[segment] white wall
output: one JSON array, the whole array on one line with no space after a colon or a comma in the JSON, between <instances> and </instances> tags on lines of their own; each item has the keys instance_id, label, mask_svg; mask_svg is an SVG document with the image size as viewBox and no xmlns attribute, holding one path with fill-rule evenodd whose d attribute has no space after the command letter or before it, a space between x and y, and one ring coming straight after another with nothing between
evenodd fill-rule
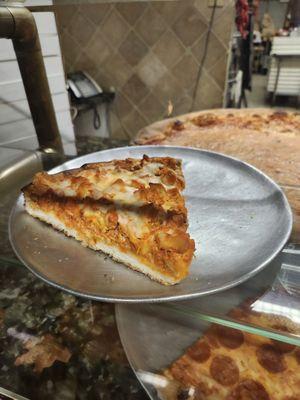
<instances>
[{"instance_id":1,"label":"white wall","mask_svg":"<svg viewBox=\"0 0 300 400\"><path fill-rule=\"evenodd\" d=\"M37 148L38 144L20 73L11 41L6 39L0 39L0 145L5 145L15 147L22 147L32 149ZM70 106L65 83L65 79L54 13L50 12L36 12L34 15L39 33L45 65L59 128L64 143L74 141L74 131L70 113ZM41 1L26 1L25 5L51 4L53 1Z\"/></svg>"}]
</instances>

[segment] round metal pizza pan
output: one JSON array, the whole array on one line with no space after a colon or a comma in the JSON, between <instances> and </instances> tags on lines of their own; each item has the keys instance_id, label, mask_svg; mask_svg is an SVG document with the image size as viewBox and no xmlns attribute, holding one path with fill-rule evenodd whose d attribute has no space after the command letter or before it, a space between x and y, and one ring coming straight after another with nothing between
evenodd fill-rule
<instances>
[{"instance_id":1,"label":"round metal pizza pan","mask_svg":"<svg viewBox=\"0 0 300 400\"><path fill-rule=\"evenodd\" d=\"M24 210L22 194L18 199L12 211L9 226L9 231L11 243L18 257L31 271L43 280L54 286L76 295L96 300L115 302L157 302L188 299L221 291L239 284L263 269L282 249L289 237L292 226L292 213L287 200L280 187L264 174L253 167L236 159L212 152L184 147L154 146L134 146L107 150L86 155L67 162L49 172L54 173L81 166L86 163L131 157L154 156L169 156L182 159L186 186L184 194L188 211L189 231L196 244L196 249L189 276L179 284L167 287L153 281L142 274L135 272L112 260L104 254L85 248L81 244L28 215Z\"/></svg>"}]
</instances>

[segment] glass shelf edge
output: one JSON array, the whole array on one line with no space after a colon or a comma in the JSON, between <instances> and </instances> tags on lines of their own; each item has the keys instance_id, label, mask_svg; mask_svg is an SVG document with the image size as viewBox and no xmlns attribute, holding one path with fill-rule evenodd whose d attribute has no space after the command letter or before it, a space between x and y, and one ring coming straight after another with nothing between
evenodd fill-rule
<instances>
[{"instance_id":1,"label":"glass shelf edge","mask_svg":"<svg viewBox=\"0 0 300 400\"><path fill-rule=\"evenodd\" d=\"M212 314L200 313L196 311L186 307L182 307L176 306L172 304L160 304L159 307L164 307L171 310L183 315L187 315L206 322L214 323L231 328L243 331L248 333L257 335L287 343L293 345L300 346L300 336L292 334L284 333L278 333L271 329L263 327L259 327L258 325L253 325L249 323L238 322L228 318L224 317L225 318Z\"/></svg>"}]
</instances>

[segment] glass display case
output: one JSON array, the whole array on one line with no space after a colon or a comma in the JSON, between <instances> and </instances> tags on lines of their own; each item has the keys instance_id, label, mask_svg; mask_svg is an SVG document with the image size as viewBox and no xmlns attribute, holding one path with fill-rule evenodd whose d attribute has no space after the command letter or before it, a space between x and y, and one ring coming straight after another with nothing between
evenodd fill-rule
<instances>
[{"instance_id":1,"label":"glass display case","mask_svg":"<svg viewBox=\"0 0 300 400\"><path fill-rule=\"evenodd\" d=\"M157 305L116 305L117 322L122 342L132 367L152 399L193 399L234 398L242 398L242 393L247 398L284 398L288 396L296 399L299 395L299 288L297 283L299 271L299 253L292 249L286 249L266 270L242 285L221 293L189 301ZM286 385L282 385L282 376L289 371ZM236 367L240 375L232 379ZM278 391L277 397L273 394L275 386Z\"/></svg>"},{"instance_id":2,"label":"glass display case","mask_svg":"<svg viewBox=\"0 0 300 400\"><path fill-rule=\"evenodd\" d=\"M139 380L153 399L193 398L193 392L200 381L188 386L189 380L177 381L165 372L198 338L206 338L208 332L218 326L228 328L228 341L234 340L237 331L243 332L245 344L258 347L268 345L285 350L281 354L293 377L297 379L299 372L299 357L296 348L300 345L299 314L299 278L300 264L299 245L290 243L269 267L245 283L227 291L193 300L159 304L116 304L116 318L113 305L80 299L48 286L34 276L16 259L10 246L7 231L8 215L19 190L11 191L1 198L1 293L0 298L1 312L2 372L0 376L1 386L30 399L61 397L61 393L67 393L72 398L95 399L100 397L109 398L143 399L146 395L128 366L125 354ZM79 143L80 153L125 143L94 141L91 149L91 142ZM241 353L235 354L235 350L228 347L233 359L246 363L248 359L239 359ZM265 389L276 382L280 374L274 373ZM292 387L293 395L297 397L298 386ZM246 368L255 368L255 361Z\"/></svg>"}]
</instances>

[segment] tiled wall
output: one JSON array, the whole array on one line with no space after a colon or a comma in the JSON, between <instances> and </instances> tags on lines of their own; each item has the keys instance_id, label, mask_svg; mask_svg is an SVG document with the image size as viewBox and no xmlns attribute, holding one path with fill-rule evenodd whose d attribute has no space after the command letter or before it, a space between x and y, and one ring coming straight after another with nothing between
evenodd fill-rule
<instances>
[{"instance_id":1,"label":"tiled wall","mask_svg":"<svg viewBox=\"0 0 300 400\"><path fill-rule=\"evenodd\" d=\"M212 9L208 7L208 0L182 0L162 2L138 2L106 4L87 4L63 6L57 7L56 13L66 71L85 70L91 74L103 88L115 87L117 95L110 113L112 135L122 137L125 129L132 137L141 127L167 116L167 103L171 101L174 106L174 115L190 111L197 72L203 53L206 34ZM216 9L206 60L196 96L194 109L204 109L222 106L229 43L234 17L234 1L224 0L224 6Z\"/></svg>"}]
</instances>

